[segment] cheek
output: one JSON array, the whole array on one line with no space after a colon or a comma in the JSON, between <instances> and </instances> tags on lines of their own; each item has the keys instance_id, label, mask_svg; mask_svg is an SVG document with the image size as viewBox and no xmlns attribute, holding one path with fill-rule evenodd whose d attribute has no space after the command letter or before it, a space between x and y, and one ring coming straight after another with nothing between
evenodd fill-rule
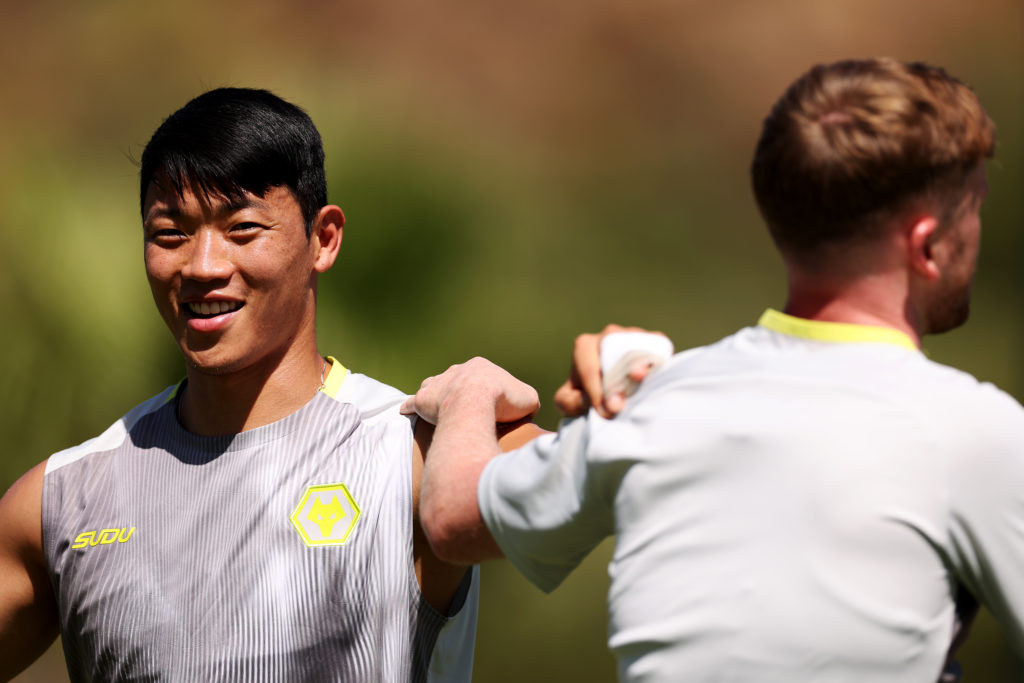
<instances>
[{"instance_id":1,"label":"cheek","mask_svg":"<svg viewBox=\"0 0 1024 683\"><path fill-rule=\"evenodd\" d=\"M274 248L269 246L247 255L247 267L238 269L251 287L265 290L272 296L281 295L290 296L295 289L305 287L309 280L304 276L311 271L311 264L307 254L291 249Z\"/></svg>"},{"instance_id":2,"label":"cheek","mask_svg":"<svg viewBox=\"0 0 1024 683\"><path fill-rule=\"evenodd\" d=\"M159 252L154 253L147 249L145 257L145 269L148 282L154 302L158 310L165 319L174 314L173 307L173 294L176 280L175 276L176 270L167 255Z\"/></svg>"},{"instance_id":3,"label":"cheek","mask_svg":"<svg viewBox=\"0 0 1024 683\"><path fill-rule=\"evenodd\" d=\"M980 249L980 234L979 229L975 228L966 232L960 245L960 257L965 269L973 271L976 264Z\"/></svg>"},{"instance_id":4,"label":"cheek","mask_svg":"<svg viewBox=\"0 0 1024 683\"><path fill-rule=\"evenodd\" d=\"M172 260L169 255L154 247L147 247L144 253L144 263L147 276L152 287L158 283L170 281L173 276L174 268L172 264Z\"/></svg>"}]
</instances>

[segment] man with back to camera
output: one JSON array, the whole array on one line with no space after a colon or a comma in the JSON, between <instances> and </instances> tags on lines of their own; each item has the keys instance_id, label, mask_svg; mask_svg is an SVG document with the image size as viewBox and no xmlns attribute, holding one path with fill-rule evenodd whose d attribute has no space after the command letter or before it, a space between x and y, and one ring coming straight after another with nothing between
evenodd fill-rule
<instances>
[{"instance_id":1,"label":"man with back to camera","mask_svg":"<svg viewBox=\"0 0 1024 683\"><path fill-rule=\"evenodd\" d=\"M1024 414L1012 397L966 374L929 361L919 350L921 336L951 330L966 321L980 235L979 209L987 190L984 164L994 150L994 127L973 92L937 67L866 58L813 67L787 90L766 118L751 169L756 200L787 268L789 296L784 311L767 310L758 323L714 344L675 355L649 377L616 420L587 415L511 453L497 456L491 407L530 402L530 392L509 375L479 358L426 381L407 407L438 424L424 476L420 519L437 554L448 561L476 562L503 554L537 587L552 591L599 541L612 534L609 642L623 680L836 681L934 681L940 674L953 628L958 583L988 607L1018 651L1024 643Z\"/></svg>"},{"instance_id":2,"label":"man with back to camera","mask_svg":"<svg viewBox=\"0 0 1024 683\"><path fill-rule=\"evenodd\" d=\"M478 584L476 571L438 560L426 543L416 517L423 453L432 429L397 413L404 394L347 368L317 351L315 320L317 276L330 268L338 253L345 218L338 206L328 205L320 134L304 111L265 91L225 88L196 97L159 126L143 153L140 175L146 270L156 306L187 360L186 379L130 411L99 437L52 456L18 480L0 502L0 680L7 680L37 658L60 632L71 680L292 680L387 681L468 680L471 672ZM538 433L528 424L504 437L515 444Z\"/></svg>"}]
</instances>

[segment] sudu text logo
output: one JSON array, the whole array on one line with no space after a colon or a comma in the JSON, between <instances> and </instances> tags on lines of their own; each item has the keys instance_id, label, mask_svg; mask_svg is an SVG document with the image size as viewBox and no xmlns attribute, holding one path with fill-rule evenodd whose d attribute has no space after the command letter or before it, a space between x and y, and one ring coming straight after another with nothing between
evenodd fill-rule
<instances>
[{"instance_id":1,"label":"sudu text logo","mask_svg":"<svg viewBox=\"0 0 1024 683\"><path fill-rule=\"evenodd\" d=\"M110 528L83 532L78 535L71 547L76 549L118 543L125 543L131 538L136 528L133 525L130 529L126 527L120 528Z\"/></svg>"}]
</instances>

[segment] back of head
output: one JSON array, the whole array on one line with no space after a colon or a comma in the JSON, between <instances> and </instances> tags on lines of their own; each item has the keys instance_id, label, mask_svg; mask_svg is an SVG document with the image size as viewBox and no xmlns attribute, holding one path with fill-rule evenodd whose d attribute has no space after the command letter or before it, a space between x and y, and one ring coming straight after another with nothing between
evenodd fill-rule
<instances>
[{"instance_id":1,"label":"back of head","mask_svg":"<svg viewBox=\"0 0 1024 683\"><path fill-rule=\"evenodd\" d=\"M140 204L144 204L147 191L152 182L167 183L181 196L187 189L202 195L240 199L245 191L262 197L270 187L286 186L293 192L301 208L308 232L319 209L327 203L323 148L320 136L312 121L304 111L267 91L241 88L220 88L202 94L168 117L153 134L142 155L140 175Z\"/></svg>"},{"instance_id":2,"label":"back of head","mask_svg":"<svg viewBox=\"0 0 1024 683\"><path fill-rule=\"evenodd\" d=\"M756 201L778 247L788 258L810 262L828 247L878 237L885 224L883 218L925 194L957 190L964 182L966 174L994 152L994 127L972 90L939 68L917 63L906 64L889 59L863 59L816 66L789 87L766 118L752 165L752 178Z\"/></svg>"}]
</instances>

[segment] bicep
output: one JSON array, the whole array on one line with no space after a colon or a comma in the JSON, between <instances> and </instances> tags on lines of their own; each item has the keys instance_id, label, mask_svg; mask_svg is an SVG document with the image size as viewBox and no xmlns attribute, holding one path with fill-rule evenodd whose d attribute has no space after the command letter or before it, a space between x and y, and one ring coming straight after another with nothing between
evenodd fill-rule
<instances>
[{"instance_id":1,"label":"bicep","mask_svg":"<svg viewBox=\"0 0 1024 683\"><path fill-rule=\"evenodd\" d=\"M42 544L41 498L45 462L31 470L15 483L0 500L0 575L3 579L0 583L0 680L6 680L22 670L40 656L55 638L58 630L55 601L47 573Z\"/></svg>"}]
</instances>

